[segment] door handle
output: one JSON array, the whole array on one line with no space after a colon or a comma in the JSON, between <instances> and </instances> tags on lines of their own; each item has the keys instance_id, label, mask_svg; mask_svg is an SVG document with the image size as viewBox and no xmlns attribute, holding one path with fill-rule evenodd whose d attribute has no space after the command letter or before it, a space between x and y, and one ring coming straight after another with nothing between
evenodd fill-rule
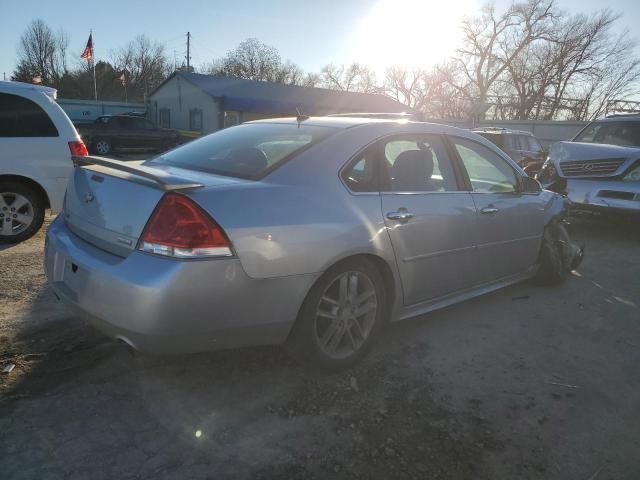
<instances>
[{"instance_id":1,"label":"door handle","mask_svg":"<svg viewBox=\"0 0 640 480\"><path fill-rule=\"evenodd\" d=\"M414 214L410 212L404 208L401 208L397 210L399 211L390 212L386 214L386 217L391 220L397 220L401 222L405 222L414 217Z\"/></svg>"},{"instance_id":2,"label":"door handle","mask_svg":"<svg viewBox=\"0 0 640 480\"><path fill-rule=\"evenodd\" d=\"M481 209L481 213L486 214L491 214L499 212L499 209L492 206L488 206Z\"/></svg>"}]
</instances>

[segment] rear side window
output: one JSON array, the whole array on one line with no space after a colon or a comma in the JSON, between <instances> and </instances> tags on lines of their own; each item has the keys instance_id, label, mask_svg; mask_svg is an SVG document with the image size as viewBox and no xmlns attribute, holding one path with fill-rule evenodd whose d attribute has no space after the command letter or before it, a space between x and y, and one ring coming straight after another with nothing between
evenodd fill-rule
<instances>
[{"instance_id":1,"label":"rear side window","mask_svg":"<svg viewBox=\"0 0 640 480\"><path fill-rule=\"evenodd\" d=\"M337 131L335 128L292 124L247 124L222 130L170 151L154 159L150 163L162 163L215 174L250 179L258 179L277 168L287 160Z\"/></svg>"},{"instance_id":2,"label":"rear side window","mask_svg":"<svg viewBox=\"0 0 640 480\"><path fill-rule=\"evenodd\" d=\"M343 180L349 189L354 192L378 192L379 188L377 170L377 150L375 146L369 148L359 156L343 171L342 176Z\"/></svg>"},{"instance_id":3,"label":"rear side window","mask_svg":"<svg viewBox=\"0 0 640 480\"><path fill-rule=\"evenodd\" d=\"M41 107L31 100L21 96L4 93L0 93L0 137L57 137L59 134L55 126L47 114Z\"/></svg>"}]
</instances>

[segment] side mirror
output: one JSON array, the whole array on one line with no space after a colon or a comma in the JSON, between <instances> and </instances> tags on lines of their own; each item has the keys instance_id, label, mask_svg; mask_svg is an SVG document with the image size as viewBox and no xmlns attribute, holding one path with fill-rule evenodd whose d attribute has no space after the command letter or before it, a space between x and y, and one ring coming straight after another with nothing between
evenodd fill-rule
<instances>
[{"instance_id":1,"label":"side mirror","mask_svg":"<svg viewBox=\"0 0 640 480\"><path fill-rule=\"evenodd\" d=\"M520 178L519 192L524 193L539 193L542 189L541 184L537 180L529 176L525 176Z\"/></svg>"}]
</instances>

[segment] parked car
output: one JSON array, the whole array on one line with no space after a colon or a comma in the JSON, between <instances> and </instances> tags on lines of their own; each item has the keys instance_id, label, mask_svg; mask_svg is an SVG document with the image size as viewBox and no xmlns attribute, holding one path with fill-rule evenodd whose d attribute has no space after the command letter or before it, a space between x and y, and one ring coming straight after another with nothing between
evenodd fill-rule
<instances>
[{"instance_id":1,"label":"parked car","mask_svg":"<svg viewBox=\"0 0 640 480\"><path fill-rule=\"evenodd\" d=\"M66 186L73 170L72 155L80 156L88 154L86 148L68 117L56 102L56 89L17 82L2 82L0 84L0 243L15 243L28 239L40 229L47 207L56 212L61 210Z\"/></svg>"},{"instance_id":2,"label":"parked car","mask_svg":"<svg viewBox=\"0 0 640 480\"><path fill-rule=\"evenodd\" d=\"M523 168L528 175L533 176L540 170L544 162L544 150L538 139L532 133L525 131L513 130L502 128L490 127L486 128L473 129L474 132L486 138L496 145L506 153Z\"/></svg>"},{"instance_id":3,"label":"parked car","mask_svg":"<svg viewBox=\"0 0 640 480\"><path fill-rule=\"evenodd\" d=\"M150 121L138 115L128 114L130 115L105 115L98 117L91 125L79 125L78 130L84 141L88 145L91 152L101 155L107 155L117 151L153 151L162 152L179 144L179 137L176 131L157 127Z\"/></svg>"},{"instance_id":4,"label":"parked car","mask_svg":"<svg viewBox=\"0 0 640 480\"><path fill-rule=\"evenodd\" d=\"M594 121L588 125L571 141L559 142L551 146L548 158L537 178L547 187L568 196L576 210L629 214L640 214L640 115L634 116L614 116Z\"/></svg>"},{"instance_id":5,"label":"parked car","mask_svg":"<svg viewBox=\"0 0 640 480\"><path fill-rule=\"evenodd\" d=\"M285 343L299 357L330 369L348 366L360 358L387 321L405 319L473 297L533 276L550 282L564 280L578 256L562 223L566 204L562 196L544 190L511 159L485 139L469 131L427 123L359 118L304 117L251 122L216 132L138 165L97 157L80 158L68 188L64 211L49 228L46 246L46 274L56 295L85 312L96 327L136 348L157 353L191 352L245 345Z\"/></svg>"}]
</instances>

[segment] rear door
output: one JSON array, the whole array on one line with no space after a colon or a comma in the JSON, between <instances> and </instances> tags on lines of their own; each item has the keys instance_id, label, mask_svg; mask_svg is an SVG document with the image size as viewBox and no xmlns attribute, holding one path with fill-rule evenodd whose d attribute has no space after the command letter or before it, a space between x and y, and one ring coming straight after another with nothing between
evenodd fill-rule
<instances>
[{"instance_id":1,"label":"rear door","mask_svg":"<svg viewBox=\"0 0 640 480\"><path fill-rule=\"evenodd\" d=\"M381 189L381 204L386 226L391 239L402 282L405 305L411 305L439 297L473 286L477 281L477 260L473 238L476 210L470 193L461 190L455 170L442 137L435 135L404 135L392 137L382 141L379 146Z\"/></svg>"},{"instance_id":2,"label":"rear door","mask_svg":"<svg viewBox=\"0 0 640 480\"><path fill-rule=\"evenodd\" d=\"M495 151L480 143L466 138L451 136L450 140L468 178L471 194L478 212L476 227L474 231L481 266L478 273L484 283L494 281L525 272L533 265L537 258L541 237L544 227L544 201L539 193L520 193L520 173Z\"/></svg>"}]
</instances>

